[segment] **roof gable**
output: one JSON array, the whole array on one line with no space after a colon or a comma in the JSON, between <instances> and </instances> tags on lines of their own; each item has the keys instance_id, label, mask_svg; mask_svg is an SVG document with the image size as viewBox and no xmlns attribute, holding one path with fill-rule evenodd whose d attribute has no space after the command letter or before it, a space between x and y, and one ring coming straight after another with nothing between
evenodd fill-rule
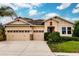
<instances>
[{"instance_id":1,"label":"roof gable","mask_svg":"<svg viewBox=\"0 0 79 59\"><path fill-rule=\"evenodd\" d=\"M31 25L32 24L22 19L15 19L15 20L6 24L7 25L16 25L20 24L25 25L23 24L27 25Z\"/></svg>"},{"instance_id":2,"label":"roof gable","mask_svg":"<svg viewBox=\"0 0 79 59\"><path fill-rule=\"evenodd\" d=\"M59 22L58 19L66 22L71 24L75 24L71 22L60 17L56 16L54 17L53 17L44 21L45 22L51 20L55 20L53 21ZM56 19L57 19L57 20L56 21Z\"/></svg>"}]
</instances>

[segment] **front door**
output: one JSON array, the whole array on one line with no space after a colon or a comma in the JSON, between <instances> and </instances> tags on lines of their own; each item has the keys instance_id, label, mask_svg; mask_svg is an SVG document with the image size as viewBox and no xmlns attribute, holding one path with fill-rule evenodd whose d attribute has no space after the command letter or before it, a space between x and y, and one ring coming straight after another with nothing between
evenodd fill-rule
<instances>
[{"instance_id":1,"label":"front door","mask_svg":"<svg viewBox=\"0 0 79 59\"><path fill-rule=\"evenodd\" d=\"M53 32L55 28L56 27L48 27L47 30L49 32Z\"/></svg>"}]
</instances>

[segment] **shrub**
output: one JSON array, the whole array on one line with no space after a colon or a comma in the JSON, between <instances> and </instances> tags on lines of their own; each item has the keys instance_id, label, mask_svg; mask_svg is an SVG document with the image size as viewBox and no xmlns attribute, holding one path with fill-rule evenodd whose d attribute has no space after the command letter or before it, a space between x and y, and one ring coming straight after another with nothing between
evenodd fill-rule
<instances>
[{"instance_id":1,"label":"shrub","mask_svg":"<svg viewBox=\"0 0 79 59\"><path fill-rule=\"evenodd\" d=\"M49 39L47 43L56 43L61 42L60 33L58 32L53 32L50 34L49 35L48 37Z\"/></svg>"},{"instance_id":2,"label":"shrub","mask_svg":"<svg viewBox=\"0 0 79 59\"><path fill-rule=\"evenodd\" d=\"M76 20L74 26L73 35L71 36L78 37L79 37L79 20L77 22Z\"/></svg>"},{"instance_id":3,"label":"shrub","mask_svg":"<svg viewBox=\"0 0 79 59\"><path fill-rule=\"evenodd\" d=\"M45 32L47 33L44 33L44 40L47 41L48 41L49 38L48 37L50 33L49 32Z\"/></svg>"},{"instance_id":4,"label":"shrub","mask_svg":"<svg viewBox=\"0 0 79 59\"><path fill-rule=\"evenodd\" d=\"M6 37L4 28L2 24L0 24L0 41L2 41L6 40Z\"/></svg>"},{"instance_id":5,"label":"shrub","mask_svg":"<svg viewBox=\"0 0 79 59\"><path fill-rule=\"evenodd\" d=\"M64 41L79 41L79 37L73 37L61 36L61 40Z\"/></svg>"},{"instance_id":6,"label":"shrub","mask_svg":"<svg viewBox=\"0 0 79 59\"><path fill-rule=\"evenodd\" d=\"M4 41L5 40L5 36L4 35L0 35L0 41Z\"/></svg>"}]
</instances>

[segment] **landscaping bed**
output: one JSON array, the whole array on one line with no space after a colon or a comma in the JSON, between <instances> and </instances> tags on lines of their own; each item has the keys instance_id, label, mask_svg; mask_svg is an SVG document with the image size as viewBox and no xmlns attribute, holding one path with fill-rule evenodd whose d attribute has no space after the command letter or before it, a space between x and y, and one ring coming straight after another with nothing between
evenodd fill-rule
<instances>
[{"instance_id":1,"label":"landscaping bed","mask_svg":"<svg viewBox=\"0 0 79 59\"><path fill-rule=\"evenodd\" d=\"M66 41L68 42L57 43L55 44L51 43L53 44L48 44L48 45L52 52L70 52L68 53L72 52L70 53L76 52L74 53L79 53L79 41Z\"/></svg>"}]
</instances>

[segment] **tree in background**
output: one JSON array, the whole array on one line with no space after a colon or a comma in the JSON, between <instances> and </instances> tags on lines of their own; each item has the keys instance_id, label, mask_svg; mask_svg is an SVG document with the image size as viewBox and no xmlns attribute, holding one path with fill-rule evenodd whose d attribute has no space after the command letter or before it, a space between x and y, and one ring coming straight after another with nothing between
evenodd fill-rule
<instances>
[{"instance_id":1,"label":"tree in background","mask_svg":"<svg viewBox=\"0 0 79 59\"><path fill-rule=\"evenodd\" d=\"M0 9L0 16L2 17L6 16L10 16L13 20L13 17L17 17L16 13L14 11L11 7L6 6L2 6Z\"/></svg>"},{"instance_id":2,"label":"tree in background","mask_svg":"<svg viewBox=\"0 0 79 59\"><path fill-rule=\"evenodd\" d=\"M78 37L79 37L79 20L77 21L75 21L74 27L73 36Z\"/></svg>"}]
</instances>

